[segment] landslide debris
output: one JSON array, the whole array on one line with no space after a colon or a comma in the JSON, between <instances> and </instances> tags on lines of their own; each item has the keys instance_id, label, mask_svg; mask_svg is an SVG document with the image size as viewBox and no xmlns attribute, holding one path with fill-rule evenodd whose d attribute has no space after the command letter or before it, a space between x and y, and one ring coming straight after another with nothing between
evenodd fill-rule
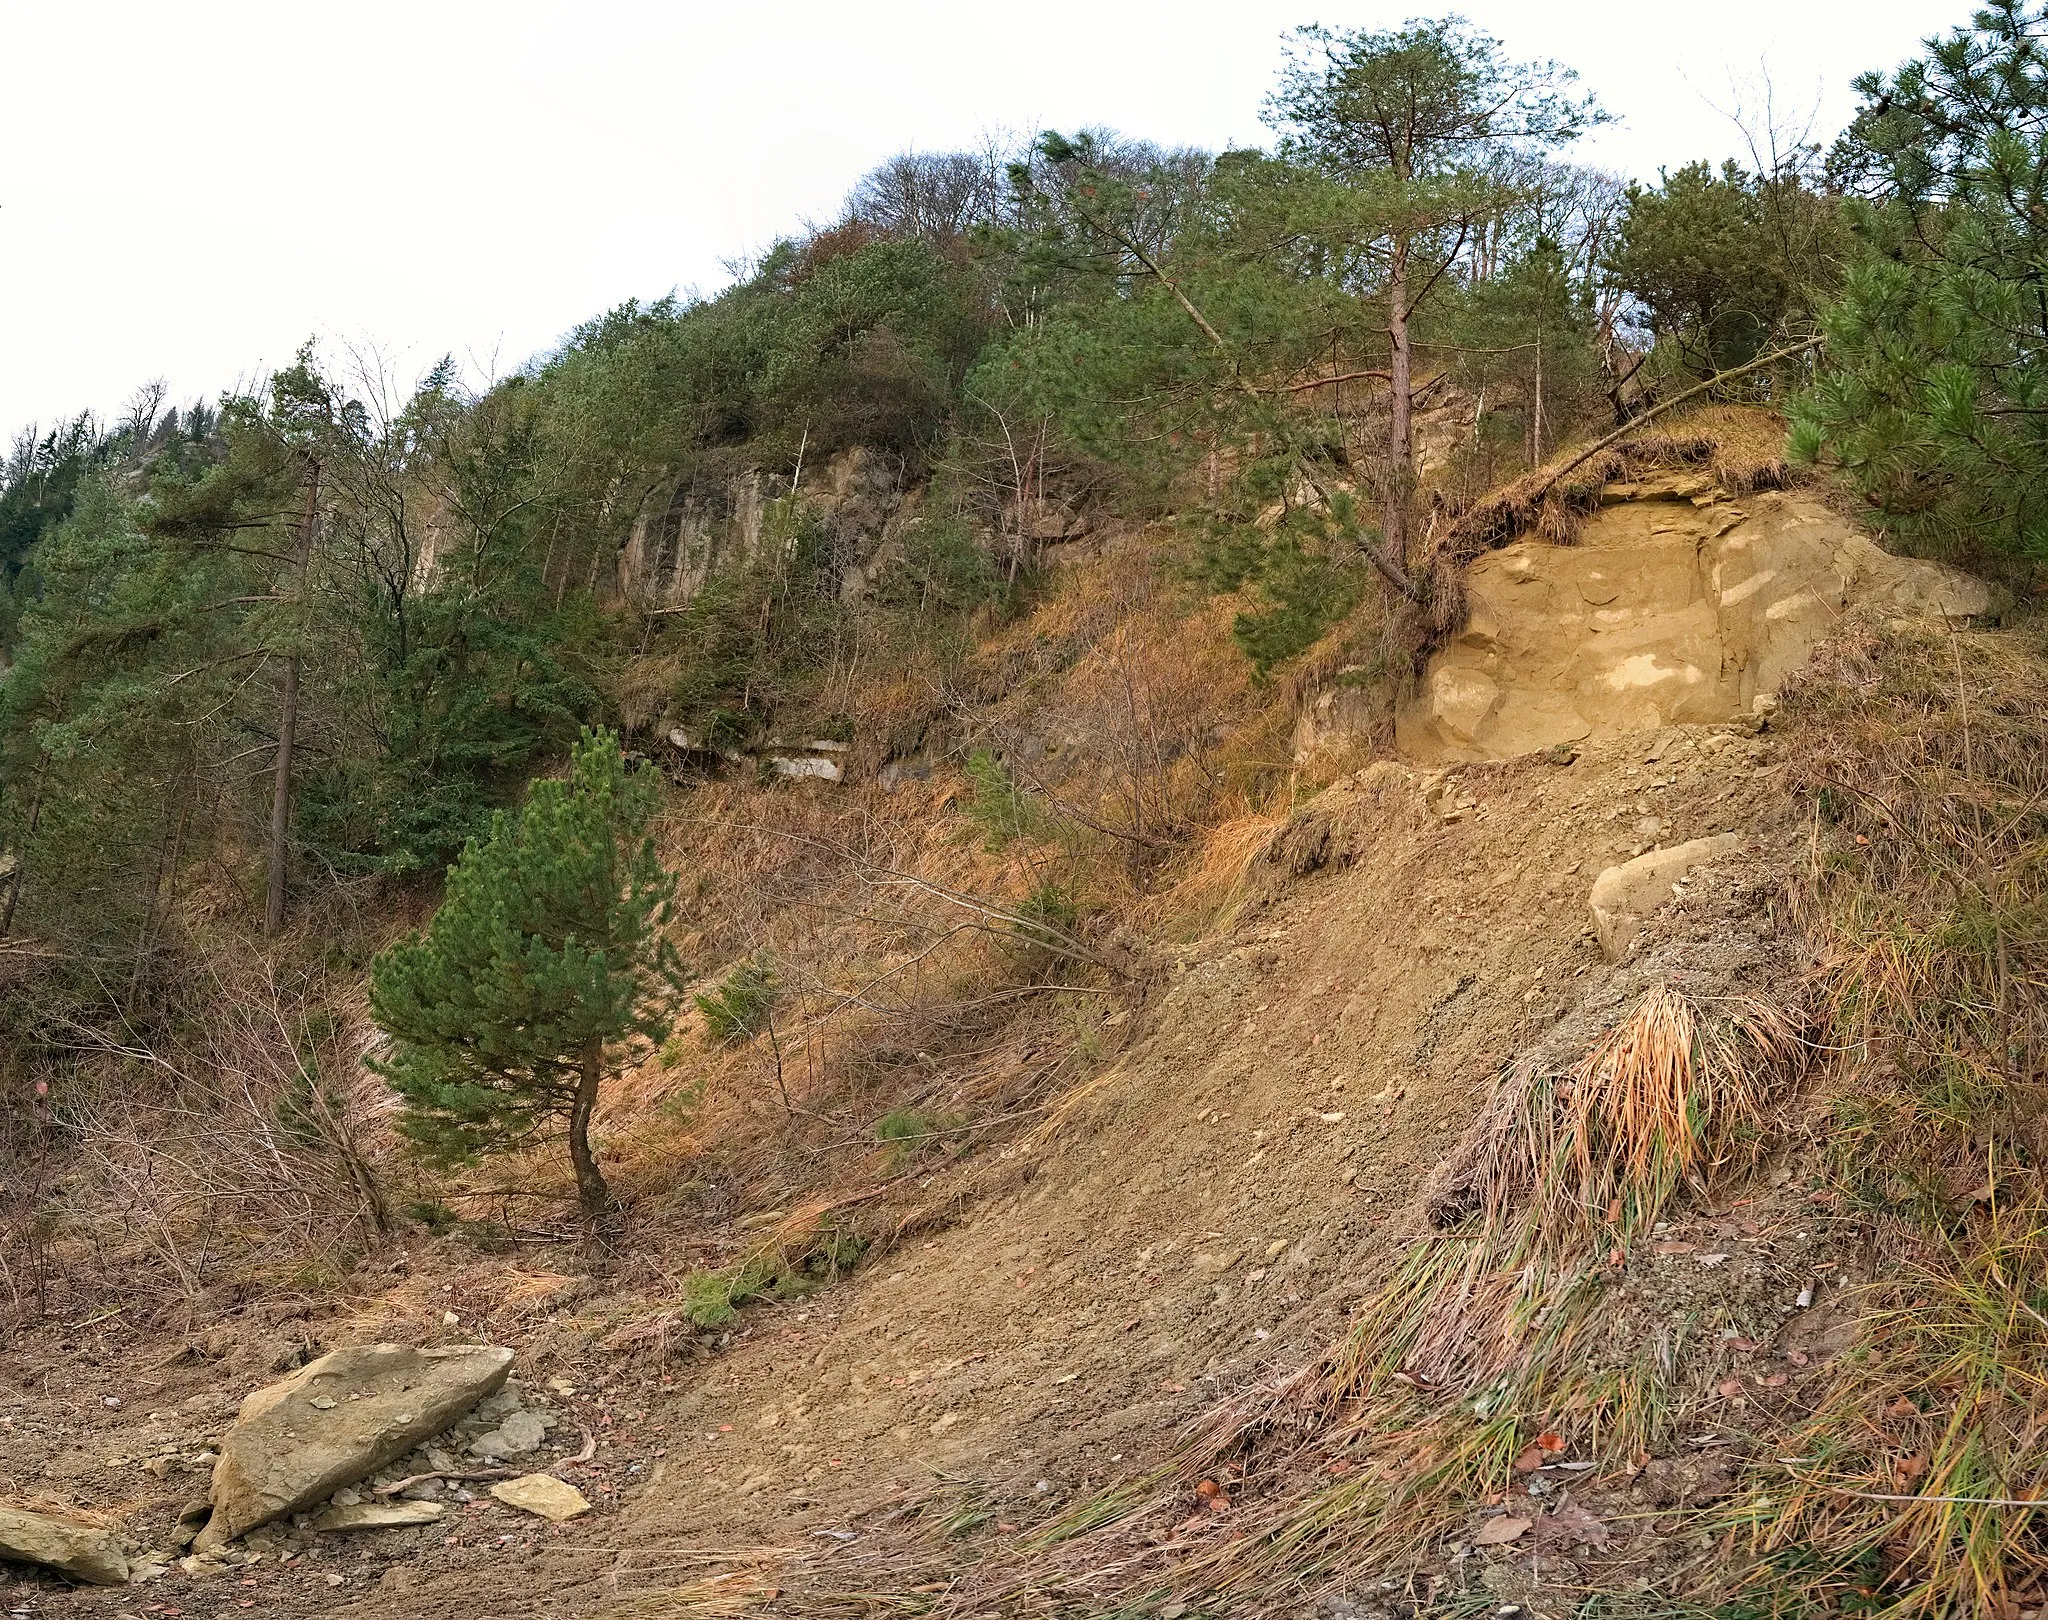
<instances>
[{"instance_id":1,"label":"landslide debris","mask_svg":"<svg viewBox=\"0 0 2048 1620\"><path fill-rule=\"evenodd\" d=\"M363 1478L449 1426L505 1383L515 1354L510 1348L480 1345L417 1349L395 1344L344 1347L317 1358L293 1376L247 1396L221 1448L211 1483L212 1516L193 1544L200 1554L215 1549L255 1528L306 1507Z\"/></svg>"}]
</instances>

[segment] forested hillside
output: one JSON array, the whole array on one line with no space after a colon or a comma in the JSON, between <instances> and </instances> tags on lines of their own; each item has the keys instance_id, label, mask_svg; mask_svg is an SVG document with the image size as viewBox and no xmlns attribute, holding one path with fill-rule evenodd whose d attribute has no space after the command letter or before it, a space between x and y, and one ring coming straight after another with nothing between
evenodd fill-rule
<instances>
[{"instance_id":1,"label":"forested hillside","mask_svg":"<svg viewBox=\"0 0 2048 1620\"><path fill-rule=\"evenodd\" d=\"M778 244L729 291L702 302L629 303L592 319L534 365L472 398L445 365L411 385L367 355L307 353L255 395L177 409L150 387L112 429L84 418L15 445L1 506L9 929L50 943L132 1006L182 951L194 883L221 924L266 926L364 880L430 880L531 773L560 758L581 723L613 724L643 748L672 732L735 744L835 725L822 678L857 640L943 643L979 615L1010 613L1082 511L1145 515L1182 507L1186 566L1215 591L1251 591L1239 638L1261 669L1286 663L1376 590L1368 557L1419 570L1433 514L1541 459L1572 434L1803 334L1841 269L1845 237L1815 153L1792 152L1770 173L1686 167L1649 189L1569 164L1570 136L1600 114L1560 71L1518 66L1464 28L1431 25L1386 38L1302 37L1272 103L1273 152L1166 152L1109 134L1045 139L1028 151L906 155L875 170L831 227ZM851 452L872 468L892 509L880 527L827 523L801 497ZM1401 126L1378 120L1425 73L1435 101ZM756 505L729 541L740 482Z\"/></svg>"},{"instance_id":2,"label":"forested hillside","mask_svg":"<svg viewBox=\"0 0 2048 1620\"><path fill-rule=\"evenodd\" d=\"M2001 1197L2038 1217L2044 986L2037 646L1961 638L2030 619L2048 566L2048 11L2003 0L1905 66L1857 79L1858 116L1826 145L1758 122L1738 163L1673 152L1652 183L1575 162L1578 138L1608 119L1593 88L1452 18L1289 38L1255 149L1171 150L1105 127L883 161L826 224L791 232L711 297L622 302L503 378L400 377L377 351L313 343L250 392L185 404L147 382L122 414L24 432L0 468L0 1353L70 1355L90 1318L174 1358L281 1372L366 1323L421 1342L522 1300L570 1313L531 1333L576 1385L597 1352L653 1356L649 1402L731 1347L749 1306L796 1302L994 1201L1022 1222L1028 1159L1162 1039L1248 1040L1289 927L1339 926L1393 949L1426 901L1507 942L1444 986L1435 943L1385 1002L1415 1069L1290 1098L1295 1119L1392 1119L1412 1082L1433 1120L1387 1127L1413 1161L1377 1179L1360 1148L1336 1196L1380 1186L1361 1254L1500 1078L1461 1255L1497 1268L1466 1315L1438 1318L1434 1206L1346 1306L1405 1327L1214 1415L1196 1446L1197 1518L1146 1544L1195 1552L1128 1590L1064 1565L1066 1613L1145 1601L1290 1603L1346 1557L1407 1575L1566 1450L1550 1423L1632 1480L1689 1406L1645 1374L1702 1376L1707 1317L1578 1388L1538 1357L1460 1360L1431 1333L1577 1334L1598 1271L1768 1167L1807 1101L1730 1074L1826 1067L1859 1142L1925 1134L1927 1163L1820 1171L1788 1192L1927 1244L1927 1294L2012 1297L1955 1434L1922 1431L1955 1366L1877 1404L1906 1435L1879 1459L1818 1404L1771 1434L1855 1460L1853 1499L2034 1500L2041 1380L2010 1368L2048 1298L2040 1229L2006 1231ZM1771 627L1832 613L1809 685L1739 685L1739 709L1583 725L1489 756L1457 706L1506 682L1485 557L1527 542L1563 548L1629 501L1630 544L1696 538L1721 613L1775 576L1737 588L1739 522L1836 548L1770 599ZM1913 1614L2020 1613L2048 1569L2029 1508L1992 1525L1885 1521L1760 1491L1710 1527L1771 1576L1758 1613L1850 1612L1858 1583ZM1592 927L1529 944L1566 872L1740 827L1770 844L1715 924L1762 943L1657 958L1682 1001L1595 962ZM1615 1029L1682 1047L1699 1091L1608 1098L1629 1127L1565 1137L1527 1111L1614 1084ZM1373 1426L1414 1439L1416 1477L1347 1519L1380 1463L1273 1461L1270 1437L1298 1424L1352 1443ZM1032 1556L1123 1522L1166 1480L1089 1460ZM1148 1113L1178 1151L1230 1114L1222 1091ZM1321 1077L1315 1016L1293 1010L1263 1064ZM994 1485L949 1501L948 1536L1015 1531ZM1234 1554L1203 1538L1240 1489L1273 1508ZM1354 867L1383 906L1294 899L1288 885ZM1040 1596L1005 1541L973 1613ZM1594 571L1565 617L1637 607ZM1593 968L1562 1035L1525 1024ZM1556 1223L1502 1237L1502 1211L1548 1199ZM1430 1069L1439 1040L1475 1067L1463 1092ZM1885 572L1881 547L1976 574ZM1229 1001L1177 1001L1209 961ZM1639 838L1596 845L1587 804Z\"/></svg>"}]
</instances>

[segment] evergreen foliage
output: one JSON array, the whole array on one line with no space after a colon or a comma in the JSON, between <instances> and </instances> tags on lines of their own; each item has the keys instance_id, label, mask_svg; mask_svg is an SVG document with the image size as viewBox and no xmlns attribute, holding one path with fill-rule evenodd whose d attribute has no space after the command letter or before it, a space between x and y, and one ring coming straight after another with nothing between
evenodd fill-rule
<instances>
[{"instance_id":1,"label":"evergreen foliage","mask_svg":"<svg viewBox=\"0 0 2048 1620\"><path fill-rule=\"evenodd\" d=\"M780 980L771 962L757 959L737 966L710 992L696 993L692 999L704 1022L705 1038L714 1044L722 1045L748 1041L767 1030L780 994Z\"/></svg>"},{"instance_id":2,"label":"evergreen foliage","mask_svg":"<svg viewBox=\"0 0 2048 1620\"><path fill-rule=\"evenodd\" d=\"M398 1128L431 1160L455 1162L521 1145L549 1120L564 1117L581 1203L592 1214L606 1208L610 1194L588 1143L601 1076L620 1061L658 1046L667 1036L680 990L673 950L663 935L676 881L660 864L648 829L659 802L659 781L650 768L629 769L614 734L586 730L572 753L567 777L537 781L519 811L498 813L450 869L445 899L427 928L378 956L371 974L373 1015L394 1042L392 1053L374 1064L405 1103Z\"/></svg>"},{"instance_id":3,"label":"evergreen foliage","mask_svg":"<svg viewBox=\"0 0 2048 1620\"><path fill-rule=\"evenodd\" d=\"M152 384L109 426L84 416L21 439L0 470L0 931L38 937L37 995L15 999L60 1020L92 1002L144 1020L202 916L236 927L276 903L287 931L331 901L432 881L591 726L731 748L838 723L830 672L899 656L949 681L984 628L1030 596L1033 571L1076 516L1181 514L1186 578L1242 597L1236 640L1261 675L1308 655L1383 588L1400 610L1428 596L1416 477L1425 437L1445 497L1470 497L1667 390L1827 323L1830 360L1798 415L1795 448L1837 460L1906 544L1968 558L2041 556L2040 220L2048 218L2040 7L2006 0L1896 74L1863 80L1864 110L1831 155L1763 140L1746 167L1686 164L1639 188L1562 161L1558 149L1601 116L1560 67L1520 62L1458 18L1295 34L1268 107L1270 148L1205 154L1090 129L982 151L899 155L861 181L837 221L778 242L714 297L624 302L477 396L445 361L413 385L306 351L260 386L211 406L170 409ZM748 541L680 589L681 519L740 532ZM892 512L885 540L842 519L849 466ZM976 804L1017 832L1017 806L978 765ZM643 587L635 559L664 548L664 593ZM1793 375L1752 381L1777 399Z\"/></svg>"},{"instance_id":4,"label":"evergreen foliage","mask_svg":"<svg viewBox=\"0 0 2048 1620\"><path fill-rule=\"evenodd\" d=\"M1730 160L1718 169L1699 161L1662 176L1658 186L1630 185L1621 221L1602 268L1613 285L1637 302L1641 326L1680 375L1700 379L1737 366L1812 330L1818 307L1838 287L1849 242L1839 200L1821 188L1812 148L1796 147L1768 171L1751 171Z\"/></svg>"},{"instance_id":5,"label":"evergreen foliage","mask_svg":"<svg viewBox=\"0 0 2048 1620\"><path fill-rule=\"evenodd\" d=\"M1835 175L1860 192L1851 212L1858 250L1839 299L1825 314L1826 364L1797 411L1794 453L1837 463L1901 541L1920 552L2037 569L2048 557L2048 316L2040 291L2048 276L2048 10L2016 0L1998 0L1891 77L1869 74L1856 82L1864 104L1830 158Z\"/></svg>"}]
</instances>

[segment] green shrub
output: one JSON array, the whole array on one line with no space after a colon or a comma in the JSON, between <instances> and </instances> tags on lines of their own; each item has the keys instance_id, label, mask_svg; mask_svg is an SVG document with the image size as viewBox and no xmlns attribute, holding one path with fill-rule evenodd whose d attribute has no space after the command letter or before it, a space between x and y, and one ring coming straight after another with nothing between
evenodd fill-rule
<instances>
[{"instance_id":1,"label":"green shrub","mask_svg":"<svg viewBox=\"0 0 2048 1620\"><path fill-rule=\"evenodd\" d=\"M768 1027L780 990L779 977L770 963L757 958L734 969L712 992L693 995L693 1001L704 1018L706 1041L716 1045L737 1044L754 1038Z\"/></svg>"},{"instance_id":2,"label":"green shrub","mask_svg":"<svg viewBox=\"0 0 2048 1620\"><path fill-rule=\"evenodd\" d=\"M877 1121L874 1129L877 1142L884 1148L889 1169L893 1172L905 1171L920 1160L928 1150L941 1144L957 1122L949 1117L929 1114L910 1107L890 1110Z\"/></svg>"},{"instance_id":3,"label":"green shrub","mask_svg":"<svg viewBox=\"0 0 2048 1620\"><path fill-rule=\"evenodd\" d=\"M434 1236L445 1236L458 1222L459 1218L456 1212L444 1204L430 1200L416 1200L404 1204L400 1210L405 1217L427 1227Z\"/></svg>"},{"instance_id":4,"label":"green shrub","mask_svg":"<svg viewBox=\"0 0 2048 1620\"><path fill-rule=\"evenodd\" d=\"M757 1250L729 1267L692 1273L683 1284L682 1315L691 1325L705 1332L730 1324L744 1305L765 1300L778 1301L799 1298L856 1263L864 1246L856 1234L841 1228L828 1228L817 1233L795 1261L780 1247Z\"/></svg>"},{"instance_id":5,"label":"green shrub","mask_svg":"<svg viewBox=\"0 0 2048 1620\"><path fill-rule=\"evenodd\" d=\"M1043 836L1046 824L1046 814L1022 790L1007 767L988 749L975 749L963 765L973 790L966 811L983 833L988 851L999 852L1017 839Z\"/></svg>"}]
</instances>

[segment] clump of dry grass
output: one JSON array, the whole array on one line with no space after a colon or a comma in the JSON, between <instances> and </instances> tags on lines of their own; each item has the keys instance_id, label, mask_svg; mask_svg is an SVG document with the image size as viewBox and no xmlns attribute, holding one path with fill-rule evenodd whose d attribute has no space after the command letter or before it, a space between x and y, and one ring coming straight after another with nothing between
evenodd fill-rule
<instances>
[{"instance_id":1,"label":"clump of dry grass","mask_svg":"<svg viewBox=\"0 0 2048 1620\"><path fill-rule=\"evenodd\" d=\"M1445 513L1434 561L1439 565L1460 564L1529 534L1562 546L1573 542L1584 519L1599 508L1602 488L1661 468L1704 466L1714 461L1720 440L1707 433L1647 432L1588 461L1563 478L1554 480L1547 467L1536 468L1463 510Z\"/></svg>"},{"instance_id":2,"label":"clump of dry grass","mask_svg":"<svg viewBox=\"0 0 2048 1620\"><path fill-rule=\"evenodd\" d=\"M2000 1615L2038 1604L2048 1579L2048 1245L2048 1208L2034 1184L2015 1202L1990 1205L1953 1234L1926 1244L1895 1274L1865 1296L1860 1346L1842 1364L1811 1416L1786 1437L1781 1480L1728 1515L1752 1553L1761 1556L1757 1587L1832 1603L1860 1599L1868 1611L1901 1616Z\"/></svg>"},{"instance_id":3,"label":"clump of dry grass","mask_svg":"<svg viewBox=\"0 0 2048 1620\"><path fill-rule=\"evenodd\" d=\"M1192 1458L1208 1470L1233 1457L1263 1475L1276 1503L1257 1532L1204 1555L1187 1572L1192 1583L1302 1593L1346 1567L1410 1568L1483 1496L1512 1480L1514 1462L1540 1428L1559 1432L1578 1455L1629 1461L1665 1437L1684 1370L1652 1359L1614 1356L1608 1306L1628 1252L1685 1192L1703 1196L1749 1166L1763 1144L1766 1107L1801 1069L1807 1049L1794 1016L1751 999L1700 1004L1665 983L1567 1069L1518 1064L1432 1188L1431 1204L1451 1233L1415 1245L1357 1317L1358 1327L1320 1363L1208 1422ZM1338 1480L1303 1495L1297 1484L1306 1460Z\"/></svg>"},{"instance_id":4,"label":"clump of dry grass","mask_svg":"<svg viewBox=\"0 0 2048 1620\"><path fill-rule=\"evenodd\" d=\"M1807 928L1823 946L1834 1114L1822 1148L1837 1195L1875 1225L1874 1251L1891 1261L1862 1295L1860 1337L1808 1418L1780 1441L1785 1479L1731 1518L1761 1559L1758 1588L1900 1616L2002 1615L2039 1601L2048 1583L2048 1374L2048 853L2048 658L2036 632L1951 634L1896 626L1855 628L1822 651L1782 709L1799 788L1814 803L1810 874L1801 897Z\"/></svg>"}]
</instances>

